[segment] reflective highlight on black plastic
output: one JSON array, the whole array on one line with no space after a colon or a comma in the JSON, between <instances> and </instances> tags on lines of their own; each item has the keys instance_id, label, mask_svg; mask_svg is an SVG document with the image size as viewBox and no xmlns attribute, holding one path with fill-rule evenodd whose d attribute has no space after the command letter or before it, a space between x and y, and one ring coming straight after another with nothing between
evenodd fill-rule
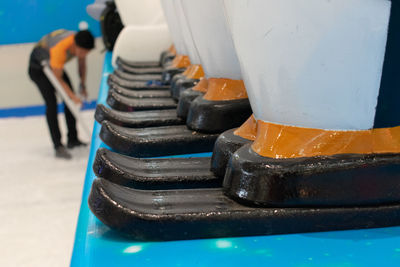
<instances>
[{"instance_id":1,"label":"reflective highlight on black plastic","mask_svg":"<svg viewBox=\"0 0 400 267\"><path fill-rule=\"evenodd\" d=\"M96 179L93 184L89 198L89 206L92 212L104 223L110 227L121 232L135 240L153 241L244 236L297 233L338 230L372 228L400 225L400 204L378 206L325 208L254 208L241 205L225 196L221 189L198 189L151 191L137 190L115 184L103 179Z\"/></svg>"},{"instance_id":2,"label":"reflective highlight on black plastic","mask_svg":"<svg viewBox=\"0 0 400 267\"><path fill-rule=\"evenodd\" d=\"M251 107L248 99L244 99L224 101L210 101L206 100L202 97L198 97L191 103L187 118L187 125L190 129L207 133L219 133L240 126L249 118L252 113Z\"/></svg>"},{"instance_id":3,"label":"reflective highlight on black plastic","mask_svg":"<svg viewBox=\"0 0 400 267\"><path fill-rule=\"evenodd\" d=\"M205 94L199 91L196 91L191 88L184 91L180 94L177 110L177 116L185 120L186 120L189 110L190 106L194 99L195 99L200 96L202 96Z\"/></svg>"},{"instance_id":4,"label":"reflective highlight on black plastic","mask_svg":"<svg viewBox=\"0 0 400 267\"><path fill-rule=\"evenodd\" d=\"M108 79L107 81L109 85L116 84L125 88L139 90L149 90L147 89L156 90L165 90L170 89L170 86L164 85L149 85L149 81L132 81L126 80L112 74L109 74Z\"/></svg>"},{"instance_id":5,"label":"reflective highlight on black plastic","mask_svg":"<svg viewBox=\"0 0 400 267\"><path fill-rule=\"evenodd\" d=\"M161 75L159 74L133 74L121 71L122 70L116 69L115 69L113 73L117 76L123 79L130 81L151 81L149 80L156 81L160 81L161 79Z\"/></svg>"},{"instance_id":6,"label":"reflective highlight on black plastic","mask_svg":"<svg viewBox=\"0 0 400 267\"><path fill-rule=\"evenodd\" d=\"M253 151L249 145L245 145L234 153L229 164L224 181L224 188L229 196L253 204L285 207L304 206L312 207L321 206L344 206L367 205L378 205L388 203L400 203L400 154L381 154L369 155L347 154L319 157L284 159L273 159L260 156Z\"/></svg>"},{"instance_id":7,"label":"reflective highlight on black plastic","mask_svg":"<svg viewBox=\"0 0 400 267\"><path fill-rule=\"evenodd\" d=\"M171 92L172 98L176 99L174 100L179 100L182 93L183 92L188 89L193 87L197 84L199 80L197 79L190 79L184 78L182 79L178 79L175 83L171 84Z\"/></svg>"},{"instance_id":8,"label":"reflective highlight on black plastic","mask_svg":"<svg viewBox=\"0 0 400 267\"><path fill-rule=\"evenodd\" d=\"M110 90L108 94L107 100L107 104L111 107L116 110L123 111L133 111L154 110L171 109L177 107L177 103L171 98L144 98L140 99L130 98L119 94L112 90Z\"/></svg>"},{"instance_id":9,"label":"reflective highlight on black plastic","mask_svg":"<svg viewBox=\"0 0 400 267\"><path fill-rule=\"evenodd\" d=\"M218 137L214 146L211 162L211 170L217 177L224 178L226 170L227 165L231 157L235 152L237 150L241 147L252 142L252 141L246 139L241 137L234 134L236 128L223 132L219 137Z\"/></svg>"},{"instance_id":10,"label":"reflective highlight on black plastic","mask_svg":"<svg viewBox=\"0 0 400 267\"><path fill-rule=\"evenodd\" d=\"M100 133L100 138L115 151L128 155L136 157L152 157L172 155L211 152L218 134L204 134L197 132L190 131L186 126L174 126L141 128L137 129L121 127L106 121L104 121Z\"/></svg>"},{"instance_id":11,"label":"reflective highlight on black plastic","mask_svg":"<svg viewBox=\"0 0 400 267\"><path fill-rule=\"evenodd\" d=\"M154 90L150 89L146 90L142 90L128 89L120 86L116 84L112 83L110 86L110 90L112 90L116 92L121 95L132 98L169 98L171 97L171 93L167 90Z\"/></svg>"},{"instance_id":12,"label":"reflective highlight on black plastic","mask_svg":"<svg viewBox=\"0 0 400 267\"><path fill-rule=\"evenodd\" d=\"M104 148L102 148L97 151L95 160L93 165L93 169L96 175L117 184L137 189L154 190L159 190L193 188L204 188L221 187L222 183L222 179L215 177L210 170L210 158L173 158L151 159L141 159L127 156L112 152Z\"/></svg>"},{"instance_id":13,"label":"reflective highlight on black plastic","mask_svg":"<svg viewBox=\"0 0 400 267\"><path fill-rule=\"evenodd\" d=\"M159 126L182 125L186 122L176 116L176 109L157 110L143 111L128 112L118 111L108 108L102 104L98 104L96 108L95 114L95 118L100 124L104 121L109 121L117 125L125 127L134 128L156 127Z\"/></svg>"}]
</instances>

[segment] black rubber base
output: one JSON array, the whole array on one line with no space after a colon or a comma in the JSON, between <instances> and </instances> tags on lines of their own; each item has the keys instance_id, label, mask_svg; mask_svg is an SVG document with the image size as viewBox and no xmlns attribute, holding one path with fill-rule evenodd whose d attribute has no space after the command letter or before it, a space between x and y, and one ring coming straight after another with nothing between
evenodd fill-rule
<instances>
[{"instance_id":1,"label":"black rubber base","mask_svg":"<svg viewBox=\"0 0 400 267\"><path fill-rule=\"evenodd\" d=\"M109 121L117 125L130 128L137 128L154 127L163 126L180 125L184 125L185 121L181 119L176 116L176 110L174 109L145 111L127 112L118 111L108 108L102 104L98 104L96 108L95 114L95 118L100 124L104 121Z\"/></svg>"},{"instance_id":2,"label":"black rubber base","mask_svg":"<svg viewBox=\"0 0 400 267\"><path fill-rule=\"evenodd\" d=\"M168 51L165 51L161 53L159 61L149 62L133 62L126 60L124 60L118 57L116 61L116 63L118 67L122 66L126 67L143 69L156 68L163 68L163 69L168 66L171 65L172 61L175 57L176 56Z\"/></svg>"},{"instance_id":3,"label":"black rubber base","mask_svg":"<svg viewBox=\"0 0 400 267\"><path fill-rule=\"evenodd\" d=\"M172 109L177 107L177 103L171 98L144 98L140 99L130 98L119 94L112 90L110 90L108 94L107 100L107 104L111 107L116 110L123 111L134 111L153 110Z\"/></svg>"},{"instance_id":4,"label":"black rubber base","mask_svg":"<svg viewBox=\"0 0 400 267\"><path fill-rule=\"evenodd\" d=\"M161 74L133 74L121 71L122 70L116 69L113 71L114 75L119 77L128 81L161 81Z\"/></svg>"},{"instance_id":5,"label":"black rubber base","mask_svg":"<svg viewBox=\"0 0 400 267\"><path fill-rule=\"evenodd\" d=\"M120 66L122 65L134 68L152 68L161 67L161 65L159 61L141 62L132 62L127 60L121 59L123 58L118 57L116 61L117 65Z\"/></svg>"},{"instance_id":6,"label":"black rubber base","mask_svg":"<svg viewBox=\"0 0 400 267\"><path fill-rule=\"evenodd\" d=\"M132 81L126 80L112 74L109 74L107 82L111 86L112 84L116 84L120 86L128 89L141 90L147 90L151 89L152 90L169 90L171 86L161 85L149 85L149 82L145 81Z\"/></svg>"},{"instance_id":7,"label":"black rubber base","mask_svg":"<svg viewBox=\"0 0 400 267\"><path fill-rule=\"evenodd\" d=\"M151 191L137 190L115 184L103 179L96 179L93 183L89 199L89 207L96 217L111 228L121 232L135 240L142 241L177 240L207 238L215 238L295 233L384 227L400 225L400 207L399 203L376 206L326 208L258 208L243 206L225 196L221 189L198 189Z\"/></svg>"},{"instance_id":8,"label":"black rubber base","mask_svg":"<svg viewBox=\"0 0 400 267\"><path fill-rule=\"evenodd\" d=\"M191 104L197 97L202 96L205 94L199 91L196 91L191 88L184 91L180 94L180 96L177 109L177 116L185 120L186 120L189 110Z\"/></svg>"},{"instance_id":9,"label":"black rubber base","mask_svg":"<svg viewBox=\"0 0 400 267\"><path fill-rule=\"evenodd\" d=\"M161 66L157 67L150 67L146 68L140 67L132 67L128 65L124 64L119 64L118 59L117 62L117 68L124 72L138 75L145 74L157 74L161 75L164 69Z\"/></svg>"},{"instance_id":10,"label":"black rubber base","mask_svg":"<svg viewBox=\"0 0 400 267\"><path fill-rule=\"evenodd\" d=\"M164 69L172 65L174 59L176 55L169 52L169 51L165 51L161 53L160 59L160 63L163 68Z\"/></svg>"},{"instance_id":11,"label":"black rubber base","mask_svg":"<svg viewBox=\"0 0 400 267\"><path fill-rule=\"evenodd\" d=\"M187 69L183 68L174 68L168 67L163 71L161 80L163 85L171 85L172 80L174 77L174 76L182 73Z\"/></svg>"},{"instance_id":12,"label":"black rubber base","mask_svg":"<svg viewBox=\"0 0 400 267\"><path fill-rule=\"evenodd\" d=\"M171 94L169 90L150 90L152 89L146 90L140 90L128 89L115 84L111 84L110 86L110 90L113 90L119 94L127 97L134 98L170 98Z\"/></svg>"},{"instance_id":13,"label":"black rubber base","mask_svg":"<svg viewBox=\"0 0 400 267\"><path fill-rule=\"evenodd\" d=\"M171 89L179 80L184 79L188 78L187 77L181 73L177 73L179 74L174 75L174 77L172 77L170 87L171 85Z\"/></svg>"},{"instance_id":14,"label":"black rubber base","mask_svg":"<svg viewBox=\"0 0 400 267\"><path fill-rule=\"evenodd\" d=\"M206 188L221 187L222 183L222 179L216 178L210 170L210 158L173 158L151 159L143 159L135 158L123 155L102 148L97 151L93 167L96 176L104 178L114 183L133 188L148 190L163 190L174 189L197 188Z\"/></svg>"},{"instance_id":15,"label":"black rubber base","mask_svg":"<svg viewBox=\"0 0 400 267\"><path fill-rule=\"evenodd\" d=\"M171 94L172 98L178 101L179 100L182 93L183 92L188 89L193 87L200 81L197 79L193 79L183 78L185 79L180 79L175 82L176 83L171 84Z\"/></svg>"},{"instance_id":16,"label":"black rubber base","mask_svg":"<svg viewBox=\"0 0 400 267\"><path fill-rule=\"evenodd\" d=\"M223 132L219 137L218 137L214 146L211 163L211 170L217 177L224 178L226 170L227 165L231 157L235 152L237 150L243 146L247 144L252 143L252 141L241 137L234 134L236 128Z\"/></svg>"},{"instance_id":17,"label":"black rubber base","mask_svg":"<svg viewBox=\"0 0 400 267\"><path fill-rule=\"evenodd\" d=\"M122 155L103 148L98 149L93 167L96 175L100 177L121 185L144 190L159 190L176 189L203 188L222 187L222 183L225 173L226 164L233 153L244 144L250 142L233 134L233 130L224 133L220 136L214 148L213 157L213 171L221 174L217 176L210 171L210 158L175 158L153 159L140 159Z\"/></svg>"},{"instance_id":18,"label":"black rubber base","mask_svg":"<svg viewBox=\"0 0 400 267\"><path fill-rule=\"evenodd\" d=\"M235 152L228 167L224 182L224 187L230 196L256 205L291 206L338 206L361 205L378 205L386 203L400 202L400 154L363 155L347 154L331 156L287 159L275 159L262 157L255 153L248 144Z\"/></svg>"},{"instance_id":19,"label":"black rubber base","mask_svg":"<svg viewBox=\"0 0 400 267\"><path fill-rule=\"evenodd\" d=\"M191 130L207 133L221 133L224 131L240 126L249 118L252 113L251 107L248 99L233 100L227 101L210 101L206 100L202 97L198 97L191 103L187 118L187 125Z\"/></svg>"},{"instance_id":20,"label":"black rubber base","mask_svg":"<svg viewBox=\"0 0 400 267\"><path fill-rule=\"evenodd\" d=\"M211 152L218 134L203 134L189 130L185 125L177 126L156 127L133 129L131 128L121 127L106 121L104 121L100 132L100 136L103 141L115 151L128 155L136 157L152 157L172 155Z\"/></svg>"}]
</instances>

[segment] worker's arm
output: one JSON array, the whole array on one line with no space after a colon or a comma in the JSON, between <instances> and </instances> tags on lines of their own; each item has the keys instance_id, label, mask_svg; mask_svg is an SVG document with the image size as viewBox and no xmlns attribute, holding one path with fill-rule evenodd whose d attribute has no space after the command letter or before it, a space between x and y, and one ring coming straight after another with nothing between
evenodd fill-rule
<instances>
[{"instance_id":1,"label":"worker's arm","mask_svg":"<svg viewBox=\"0 0 400 267\"><path fill-rule=\"evenodd\" d=\"M80 91L81 95L85 97L85 99L87 98L86 81L86 57L80 57L82 58L78 58L78 67L80 79L81 80L80 87Z\"/></svg>"},{"instance_id":2,"label":"worker's arm","mask_svg":"<svg viewBox=\"0 0 400 267\"><path fill-rule=\"evenodd\" d=\"M69 86L63 79L63 69L53 68L52 69L52 70L60 83L68 96L69 97L77 104L81 104L82 102L79 97L77 97Z\"/></svg>"}]
</instances>

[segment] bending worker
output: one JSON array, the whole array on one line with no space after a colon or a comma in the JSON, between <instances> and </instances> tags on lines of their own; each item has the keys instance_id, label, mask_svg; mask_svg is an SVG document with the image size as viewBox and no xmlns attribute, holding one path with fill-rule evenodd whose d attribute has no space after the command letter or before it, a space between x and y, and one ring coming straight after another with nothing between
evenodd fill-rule
<instances>
[{"instance_id":1,"label":"bending worker","mask_svg":"<svg viewBox=\"0 0 400 267\"><path fill-rule=\"evenodd\" d=\"M94 48L94 36L87 30L75 32L64 30L58 30L44 36L36 45L31 53L29 65L29 75L31 80L35 82L46 104L46 117L52 141L54 145L56 157L70 159L71 155L61 142L61 135L58 123L57 110L57 101L55 93L55 89L45 74L41 62L48 59L51 68L57 78L63 87L67 95L77 104L81 104L80 98L75 94L68 76L64 69L64 64L75 56L78 58L80 82L80 92L82 96L87 97L87 93L85 85L86 79L86 57L90 50ZM87 146L78 139L76 127L76 120L65 104L65 115L68 131L68 139L67 148L73 148L79 146Z\"/></svg>"}]
</instances>

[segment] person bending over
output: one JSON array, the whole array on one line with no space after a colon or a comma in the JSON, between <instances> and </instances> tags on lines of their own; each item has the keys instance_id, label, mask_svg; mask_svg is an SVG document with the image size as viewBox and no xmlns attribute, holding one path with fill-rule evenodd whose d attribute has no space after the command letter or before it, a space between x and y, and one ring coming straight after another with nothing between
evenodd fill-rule
<instances>
[{"instance_id":1,"label":"person bending over","mask_svg":"<svg viewBox=\"0 0 400 267\"><path fill-rule=\"evenodd\" d=\"M37 85L46 105L46 117L51 137L55 150L56 157L70 159L71 155L61 142L61 135L58 123L57 111L57 101L55 93L55 89L45 74L41 63L44 59L48 61L52 70L68 96L77 104L81 104L80 98L75 94L68 76L64 68L64 64L76 56L78 60L80 81L80 92L82 96L87 97L87 93L85 85L86 79L86 56L94 47L94 36L87 30L76 32L60 29L45 35L35 46L30 56L29 67L29 75L32 81ZM65 109L65 115L68 131L68 137L67 148L73 148L79 146L87 146L78 139L75 119L68 107L64 103Z\"/></svg>"}]
</instances>

